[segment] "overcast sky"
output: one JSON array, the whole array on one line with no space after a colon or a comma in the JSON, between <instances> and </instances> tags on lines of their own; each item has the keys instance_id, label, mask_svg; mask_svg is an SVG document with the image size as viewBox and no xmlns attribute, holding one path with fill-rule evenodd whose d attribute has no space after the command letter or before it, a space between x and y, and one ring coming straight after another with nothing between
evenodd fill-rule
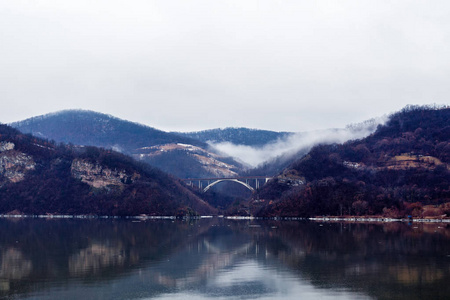
<instances>
[{"instance_id":1,"label":"overcast sky","mask_svg":"<svg viewBox=\"0 0 450 300\"><path fill-rule=\"evenodd\" d=\"M188 131L221 127L240 126L281 131L303 131L343 126L396 111L408 104L450 103L450 1L365 1L239 0L233 1L199 0L53 0L2 0L0 4L0 122L6 123L64 109L78 108L98 111L165 130Z\"/></svg>"}]
</instances>

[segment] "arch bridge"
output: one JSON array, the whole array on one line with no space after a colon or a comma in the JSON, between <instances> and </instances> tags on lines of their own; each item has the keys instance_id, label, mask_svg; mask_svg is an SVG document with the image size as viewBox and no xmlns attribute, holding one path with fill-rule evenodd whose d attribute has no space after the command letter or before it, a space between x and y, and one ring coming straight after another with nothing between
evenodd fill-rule
<instances>
[{"instance_id":1,"label":"arch bridge","mask_svg":"<svg viewBox=\"0 0 450 300\"><path fill-rule=\"evenodd\" d=\"M191 186L197 186L202 192L206 192L212 187L217 184L221 182L228 181L235 182L244 186L251 191L257 190L261 186L268 182L272 177L264 176L251 176L247 177L229 177L207 178L195 178L181 179L186 185Z\"/></svg>"}]
</instances>

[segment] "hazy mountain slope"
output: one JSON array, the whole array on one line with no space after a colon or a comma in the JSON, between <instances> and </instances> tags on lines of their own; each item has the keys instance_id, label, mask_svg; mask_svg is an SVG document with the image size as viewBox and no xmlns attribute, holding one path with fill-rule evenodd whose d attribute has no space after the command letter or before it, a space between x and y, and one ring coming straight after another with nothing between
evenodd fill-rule
<instances>
[{"instance_id":1,"label":"hazy mountain slope","mask_svg":"<svg viewBox=\"0 0 450 300\"><path fill-rule=\"evenodd\" d=\"M23 134L6 125L0 125L0 213L7 213L13 211L28 214L85 214L108 215L135 215L144 214L155 215L198 214L210 214L216 212L213 208L177 181L160 171L143 164L138 164L131 158L110 150L103 150L95 147L59 146L47 141Z\"/></svg>"},{"instance_id":2,"label":"hazy mountain slope","mask_svg":"<svg viewBox=\"0 0 450 300\"><path fill-rule=\"evenodd\" d=\"M274 142L280 139L283 139L293 134L289 132L279 132L264 130L244 128L235 128L229 127L231 128L219 129L221 128L194 132L178 133L179 134L205 142L217 143L228 142L237 145L258 146L262 146L266 144Z\"/></svg>"},{"instance_id":3,"label":"hazy mountain slope","mask_svg":"<svg viewBox=\"0 0 450 300\"><path fill-rule=\"evenodd\" d=\"M170 143L184 143L196 145L202 147L206 147L206 144L194 139L158 130L154 128L124 120L108 115L92 111L78 110L68 110L36 117L9 124L24 133L30 133L35 136L52 140L57 142L72 143L78 145L89 145L107 148L116 148L127 153L133 153L137 148Z\"/></svg>"},{"instance_id":4,"label":"hazy mountain slope","mask_svg":"<svg viewBox=\"0 0 450 300\"><path fill-rule=\"evenodd\" d=\"M156 167L163 169L167 172L176 176L186 178L223 177L235 177L242 169L242 165L229 157L225 157L196 146L178 143L176 144L168 144L138 149L140 153L133 157L143 160Z\"/></svg>"},{"instance_id":5,"label":"hazy mountain slope","mask_svg":"<svg viewBox=\"0 0 450 300\"><path fill-rule=\"evenodd\" d=\"M119 119L112 116L90 111L78 110L69 110L36 117L10 124L24 133L30 133L35 136L44 138L58 142L71 143L77 145L88 145L112 149L130 155L139 160L147 162L178 177L199 177L206 176L213 177L219 175L224 177L228 173L240 171L242 167L240 163L216 154L213 149L205 143L189 137L162 131L143 125ZM167 148L166 151L159 151L157 155L149 156L148 151L152 148ZM202 149L204 155L200 157L188 149L194 147ZM205 164L205 157L214 156L216 163ZM230 166L230 170L223 170L221 164L226 161ZM170 147L166 145L183 145L179 147Z\"/></svg>"},{"instance_id":6,"label":"hazy mountain slope","mask_svg":"<svg viewBox=\"0 0 450 300\"><path fill-rule=\"evenodd\" d=\"M263 208L258 214L266 216L272 215L299 216L352 214L383 214L389 216L402 216L409 214L420 216L426 215L423 205L431 204L436 205L450 202L450 108L409 107L391 116L385 125L379 127L376 132L366 138L341 144L325 145L316 146L303 158L295 162L274 180L266 185L261 192L260 197L275 202ZM445 207L437 213L450 213Z\"/></svg>"}]
</instances>

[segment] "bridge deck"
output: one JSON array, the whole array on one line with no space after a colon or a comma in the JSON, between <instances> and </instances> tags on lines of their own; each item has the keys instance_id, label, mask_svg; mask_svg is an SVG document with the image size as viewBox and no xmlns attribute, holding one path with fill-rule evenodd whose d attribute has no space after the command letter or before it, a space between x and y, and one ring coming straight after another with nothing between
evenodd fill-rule
<instances>
[{"instance_id":1,"label":"bridge deck","mask_svg":"<svg viewBox=\"0 0 450 300\"><path fill-rule=\"evenodd\" d=\"M214 180L220 180L239 179L243 180L248 179L269 179L273 177L271 176L238 176L236 177L220 177L202 178L193 178L179 179L182 181L196 181L203 180L201 181Z\"/></svg>"}]
</instances>

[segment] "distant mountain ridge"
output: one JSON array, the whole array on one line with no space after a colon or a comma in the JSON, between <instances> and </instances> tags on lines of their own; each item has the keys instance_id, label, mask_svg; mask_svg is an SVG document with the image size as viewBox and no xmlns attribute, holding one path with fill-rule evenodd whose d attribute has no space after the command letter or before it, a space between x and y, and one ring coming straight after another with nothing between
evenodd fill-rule
<instances>
[{"instance_id":1,"label":"distant mountain ridge","mask_svg":"<svg viewBox=\"0 0 450 300\"><path fill-rule=\"evenodd\" d=\"M230 172L238 172L242 169L242 165L230 158L219 155L206 143L190 137L174 133L165 132L151 127L117 118L110 115L84 110L66 110L11 123L10 125L24 133L28 133L35 136L64 143L93 146L116 150L148 163L180 178L191 177L213 177L223 170L221 176L225 176L226 172L221 166L222 162L230 165ZM178 147L170 147L166 145L177 145L178 144L188 145L204 149L202 158L191 151ZM160 151L158 156L149 156L147 148L160 146L170 150ZM216 160L212 163L205 163L205 157L212 157Z\"/></svg>"},{"instance_id":2,"label":"distant mountain ridge","mask_svg":"<svg viewBox=\"0 0 450 300\"><path fill-rule=\"evenodd\" d=\"M176 133L181 135L199 140L206 143L218 143L227 142L238 145L257 146L262 146L288 137L295 133L289 132L279 132L266 130L252 129L240 127L236 128L232 127L222 129L220 128L207 130L194 132Z\"/></svg>"},{"instance_id":3,"label":"distant mountain ridge","mask_svg":"<svg viewBox=\"0 0 450 300\"><path fill-rule=\"evenodd\" d=\"M34 117L21 121L8 124L24 133L29 133L38 137L54 140L57 142L70 143L78 145L91 145L108 148L120 147L124 149L116 149L129 153L134 151L138 148L148 146L179 142L204 147L208 145L195 139L175 134L162 131L148 126L133 122L120 119L110 115L87 110L65 110L62 111Z\"/></svg>"}]
</instances>

